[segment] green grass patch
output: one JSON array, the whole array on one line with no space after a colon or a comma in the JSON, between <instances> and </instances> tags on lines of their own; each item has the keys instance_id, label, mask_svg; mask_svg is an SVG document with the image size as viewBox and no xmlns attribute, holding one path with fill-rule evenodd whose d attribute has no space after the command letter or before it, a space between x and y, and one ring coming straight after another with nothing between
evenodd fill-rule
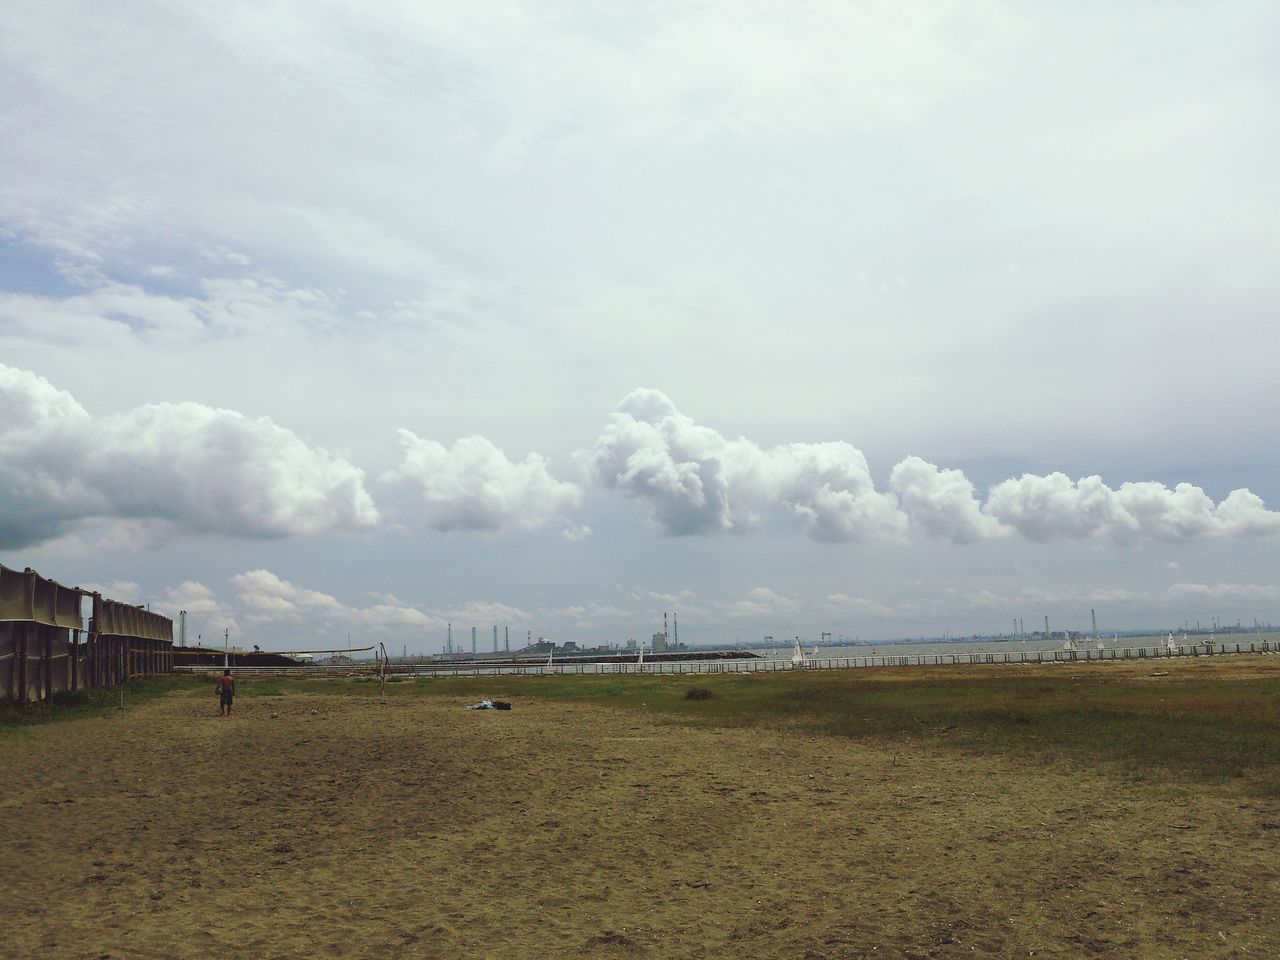
<instances>
[{"instance_id":1,"label":"green grass patch","mask_svg":"<svg viewBox=\"0 0 1280 960\"><path fill-rule=\"evenodd\" d=\"M388 689L388 695L447 696L470 701L486 696L589 702L654 713L677 722L716 726L785 728L808 734L907 744L925 742L968 752L1013 756L1032 762L1103 766L1137 779L1223 783L1237 780L1253 794L1280 797L1280 680L1179 677L1148 678L1105 674L1065 677L1007 674L976 678L948 676L946 670L920 670L907 675L838 671L684 677L661 676L497 677L420 680ZM328 691L356 692L358 685L348 683ZM362 691L377 694L376 683Z\"/></svg>"},{"instance_id":2,"label":"green grass patch","mask_svg":"<svg viewBox=\"0 0 1280 960\"><path fill-rule=\"evenodd\" d=\"M982 676L959 676L946 668L888 672L839 671L681 676L515 676L424 678L386 685L387 697L446 697L464 704L486 697L584 702L644 712L673 722L726 727L789 729L799 733L909 745L922 742L971 753L1012 756L1030 763L1062 763L1099 768L1136 779L1198 783L1236 782L1255 795L1280 797L1280 679L1205 677L1189 672L1155 679L1133 673L1118 674L1096 667L1068 676L1053 668L1023 673L998 671ZM379 696L377 678L238 679L238 693L245 698L291 694Z\"/></svg>"},{"instance_id":3,"label":"green grass patch","mask_svg":"<svg viewBox=\"0 0 1280 960\"><path fill-rule=\"evenodd\" d=\"M0 702L0 737L39 724L103 715L119 709L121 700L119 688L107 689L96 688L54 693L51 703L30 704L20 706L7 701ZM189 677L171 677L139 678L128 681L124 688L124 702L126 708L173 694L185 692L194 693L203 686Z\"/></svg>"}]
</instances>

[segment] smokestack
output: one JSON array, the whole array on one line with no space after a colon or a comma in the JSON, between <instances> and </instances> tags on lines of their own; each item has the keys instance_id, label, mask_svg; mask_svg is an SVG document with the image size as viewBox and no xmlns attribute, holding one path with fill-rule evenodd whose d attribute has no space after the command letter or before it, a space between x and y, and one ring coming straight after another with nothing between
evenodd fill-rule
<instances>
[{"instance_id":1,"label":"smokestack","mask_svg":"<svg viewBox=\"0 0 1280 960\"><path fill-rule=\"evenodd\" d=\"M678 614L674 612L672 616L673 622L673 634L672 639L673 645L678 646Z\"/></svg>"},{"instance_id":2,"label":"smokestack","mask_svg":"<svg viewBox=\"0 0 1280 960\"><path fill-rule=\"evenodd\" d=\"M497 626L493 624L493 652L498 652L498 633Z\"/></svg>"},{"instance_id":3,"label":"smokestack","mask_svg":"<svg viewBox=\"0 0 1280 960\"><path fill-rule=\"evenodd\" d=\"M450 621L447 627L446 653L451 654L453 653L452 637L452 626Z\"/></svg>"},{"instance_id":4,"label":"smokestack","mask_svg":"<svg viewBox=\"0 0 1280 960\"><path fill-rule=\"evenodd\" d=\"M1049 639L1049 619L1046 614L1044 619L1045 623L1044 631L1046 640Z\"/></svg>"},{"instance_id":5,"label":"smokestack","mask_svg":"<svg viewBox=\"0 0 1280 960\"><path fill-rule=\"evenodd\" d=\"M668 615L666 611L664 611L664 625L663 636L665 640L669 637L668 628Z\"/></svg>"},{"instance_id":6,"label":"smokestack","mask_svg":"<svg viewBox=\"0 0 1280 960\"><path fill-rule=\"evenodd\" d=\"M1096 622L1096 611L1093 609L1091 609L1091 616L1093 632L1093 636L1096 638L1098 636L1098 632Z\"/></svg>"},{"instance_id":7,"label":"smokestack","mask_svg":"<svg viewBox=\"0 0 1280 960\"><path fill-rule=\"evenodd\" d=\"M473 655L477 654L477 629L474 625L471 629L471 651Z\"/></svg>"},{"instance_id":8,"label":"smokestack","mask_svg":"<svg viewBox=\"0 0 1280 960\"><path fill-rule=\"evenodd\" d=\"M504 638L505 652L510 653L509 636L509 627L504 626Z\"/></svg>"}]
</instances>

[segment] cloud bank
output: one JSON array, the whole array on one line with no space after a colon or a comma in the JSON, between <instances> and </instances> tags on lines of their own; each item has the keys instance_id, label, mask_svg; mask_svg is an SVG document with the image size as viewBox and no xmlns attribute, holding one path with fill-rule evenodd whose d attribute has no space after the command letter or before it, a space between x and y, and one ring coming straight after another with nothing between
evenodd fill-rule
<instances>
[{"instance_id":1,"label":"cloud bank","mask_svg":"<svg viewBox=\"0 0 1280 960\"><path fill-rule=\"evenodd\" d=\"M994 485L983 503L963 471L942 468L912 455L891 470L888 493L876 491L864 454L846 442L788 444L766 449L745 438L731 440L681 414L667 396L657 390L637 389L623 399L591 449L577 456L592 483L648 505L656 528L665 535L744 533L759 526L768 510L776 510L798 518L810 539L829 541L858 541L870 538L899 538L906 534L966 544L1018 536L1038 543L1086 539L1124 544L1280 535L1280 516L1248 489L1234 490L1217 505L1201 488L1184 482L1172 488L1152 481L1127 482L1112 490L1096 475L1073 481L1063 473L1027 474Z\"/></svg>"},{"instance_id":2,"label":"cloud bank","mask_svg":"<svg viewBox=\"0 0 1280 960\"><path fill-rule=\"evenodd\" d=\"M573 457L591 484L647 505L656 531L669 536L749 533L775 514L791 518L812 540L834 542L920 538L968 544L1018 537L1038 543L1083 540L1121 544L1280 536L1280 516L1248 489L1236 489L1217 504L1198 486L1140 481L1109 488L1097 475L1074 480L1062 473L1026 474L994 484L983 502L965 474L910 455L893 467L886 491L876 490L865 455L847 442L795 443L765 448L744 437L732 439L683 415L663 392L638 388L623 399L591 447ZM210 533L249 538L275 538L375 528L381 520L359 467L305 442L270 420L189 402L141 405L126 412L94 418L71 395L31 372L0 364L0 547L15 548L55 538L79 526L108 520L157 545L181 533ZM413 491L414 512L434 531L531 532L559 525L567 540L582 540L591 529L572 518L583 504L583 488L552 476L548 459L534 452L518 463L482 435L462 438L449 447L401 428L401 464L383 479Z\"/></svg>"},{"instance_id":3,"label":"cloud bank","mask_svg":"<svg viewBox=\"0 0 1280 960\"><path fill-rule=\"evenodd\" d=\"M1280 513L1268 511L1261 499L1246 489L1234 490L1218 505L1200 488L1184 482L1171 489L1157 482L1129 482L1113 490L1094 475L1074 482L1064 474L1055 472L1046 476L1025 475L993 486L982 511L1030 540L1045 542L1062 539L1099 539L1125 543L1146 540L1170 541L1280 535Z\"/></svg>"},{"instance_id":4,"label":"cloud bank","mask_svg":"<svg viewBox=\"0 0 1280 960\"><path fill-rule=\"evenodd\" d=\"M594 483L650 505L655 526L664 534L673 536L727 532L745 533L759 526L764 510L777 507L799 519L807 535L816 540L845 541L883 535L895 536L905 532L905 522L892 497L875 491L864 455L846 442L800 443L764 449L746 438L731 440L681 414L663 392L638 388L623 400L590 451L580 453L577 460Z\"/></svg>"},{"instance_id":5,"label":"cloud bank","mask_svg":"<svg viewBox=\"0 0 1280 960\"><path fill-rule=\"evenodd\" d=\"M62 535L80 522L99 518L160 521L176 533L213 533L252 538L273 538L372 528L379 522L378 512L363 485L363 471L346 461L308 444L267 418L251 419L237 412L193 403L146 404L120 414L94 418L73 397L32 372L0 366L0 494L0 547L17 548Z\"/></svg>"}]
</instances>

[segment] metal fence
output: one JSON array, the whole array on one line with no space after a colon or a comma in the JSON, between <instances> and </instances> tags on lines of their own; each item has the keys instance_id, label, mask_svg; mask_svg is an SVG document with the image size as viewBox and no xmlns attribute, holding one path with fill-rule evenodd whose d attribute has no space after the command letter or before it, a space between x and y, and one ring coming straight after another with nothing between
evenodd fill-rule
<instances>
[{"instance_id":1,"label":"metal fence","mask_svg":"<svg viewBox=\"0 0 1280 960\"><path fill-rule=\"evenodd\" d=\"M1073 663L1206 657L1242 654L1271 654L1280 652L1280 644L1266 641L1247 643L1118 648L1098 650L1011 651L980 653L821 658L807 658L798 664L789 659L692 660L653 662L581 662L486 665L477 663L390 665L390 677L500 676L668 675L695 675L786 672L812 670L955 665ZM362 665L300 665L288 667L237 667L237 675L262 676L336 677L377 673L377 663ZM175 667L181 672L208 673L209 667Z\"/></svg>"},{"instance_id":2,"label":"metal fence","mask_svg":"<svg viewBox=\"0 0 1280 960\"><path fill-rule=\"evenodd\" d=\"M42 577L29 568L21 572L0 566L0 699L22 704L48 702L60 693L84 688L116 686L133 677L169 673L172 669L172 621L147 610L108 599L76 587L67 587ZM83 629L82 600L86 596L92 599L92 612L87 630Z\"/></svg>"}]
</instances>

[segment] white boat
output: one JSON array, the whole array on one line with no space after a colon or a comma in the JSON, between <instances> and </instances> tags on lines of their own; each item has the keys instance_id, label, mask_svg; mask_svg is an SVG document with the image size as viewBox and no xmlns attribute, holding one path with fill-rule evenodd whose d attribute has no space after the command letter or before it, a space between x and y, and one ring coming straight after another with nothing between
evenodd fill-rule
<instances>
[{"instance_id":1,"label":"white boat","mask_svg":"<svg viewBox=\"0 0 1280 960\"><path fill-rule=\"evenodd\" d=\"M801 665L806 662L806 658L798 636L794 640L794 646L792 658L792 663L796 665Z\"/></svg>"}]
</instances>

